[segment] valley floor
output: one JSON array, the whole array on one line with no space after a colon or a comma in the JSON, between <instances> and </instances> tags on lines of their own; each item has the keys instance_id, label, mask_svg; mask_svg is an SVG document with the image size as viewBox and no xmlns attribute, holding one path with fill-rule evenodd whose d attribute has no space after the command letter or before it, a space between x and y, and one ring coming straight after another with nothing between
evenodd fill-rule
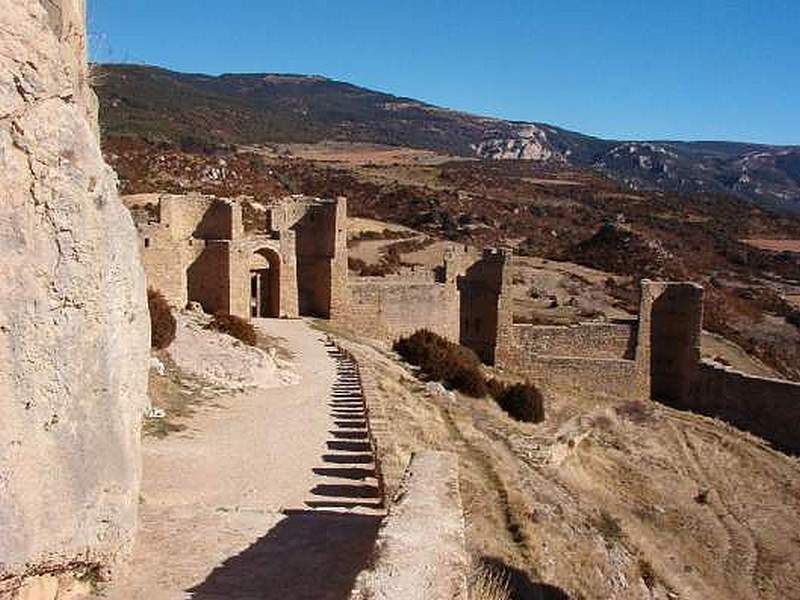
<instances>
[{"instance_id":1,"label":"valley floor","mask_svg":"<svg viewBox=\"0 0 800 600\"><path fill-rule=\"evenodd\" d=\"M185 423L188 429L162 438L145 437L143 455L144 471L140 507L140 530L128 572L102 594L112 600L233 599L336 599L346 596L356 576L370 556L382 511L371 457L363 442L340 441L367 437L359 422L346 423L342 430L331 403L345 399L354 384L346 365L336 361L322 335L300 321L275 320L257 323L284 344L300 377L300 384L217 398L213 405L201 405Z\"/></svg>"}]
</instances>

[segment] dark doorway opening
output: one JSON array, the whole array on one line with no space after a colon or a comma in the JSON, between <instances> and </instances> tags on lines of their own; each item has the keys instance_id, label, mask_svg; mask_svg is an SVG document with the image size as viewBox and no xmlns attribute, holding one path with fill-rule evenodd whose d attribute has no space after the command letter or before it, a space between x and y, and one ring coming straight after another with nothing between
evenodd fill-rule
<instances>
[{"instance_id":1,"label":"dark doorway opening","mask_svg":"<svg viewBox=\"0 0 800 600\"><path fill-rule=\"evenodd\" d=\"M268 267L250 270L250 317L255 318L276 318L280 316L280 284L279 259L272 251L264 249L256 252L267 260Z\"/></svg>"}]
</instances>

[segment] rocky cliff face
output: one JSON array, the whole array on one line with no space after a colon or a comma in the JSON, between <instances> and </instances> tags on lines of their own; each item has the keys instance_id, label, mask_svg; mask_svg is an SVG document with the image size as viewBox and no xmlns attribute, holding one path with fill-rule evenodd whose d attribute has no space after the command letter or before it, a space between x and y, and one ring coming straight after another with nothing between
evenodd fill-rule
<instances>
[{"instance_id":1,"label":"rocky cliff face","mask_svg":"<svg viewBox=\"0 0 800 600\"><path fill-rule=\"evenodd\" d=\"M145 405L149 334L144 281L134 227L116 192L116 177L101 157L97 135L94 97L88 85L83 0L0 0L0 253L0 548L0 597L11 595L25 576L106 568L130 544L135 526L140 474L139 444L141 416Z\"/></svg>"}]
</instances>

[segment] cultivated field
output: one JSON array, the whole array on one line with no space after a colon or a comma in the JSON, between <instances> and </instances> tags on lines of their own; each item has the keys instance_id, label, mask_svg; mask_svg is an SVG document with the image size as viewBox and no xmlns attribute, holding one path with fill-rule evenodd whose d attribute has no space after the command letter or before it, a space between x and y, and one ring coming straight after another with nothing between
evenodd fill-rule
<instances>
[{"instance_id":1,"label":"cultivated field","mask_svg":"<svg viewBox=\"0 0 800 600\"><path fill-rule=\"evenodd\" d=\"M800 240L794 239L744 239L743 242L754 247L764 250L779 252L789 252L800 253Z\"/></svg>"}]
</instances>

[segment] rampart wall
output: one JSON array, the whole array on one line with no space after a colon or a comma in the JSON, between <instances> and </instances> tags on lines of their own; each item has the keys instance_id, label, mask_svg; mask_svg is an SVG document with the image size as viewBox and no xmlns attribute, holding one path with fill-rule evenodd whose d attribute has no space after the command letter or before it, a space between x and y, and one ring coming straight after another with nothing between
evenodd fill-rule
<instances>
[{"instance_id":1,"label":"rampart wall","mask_svg":"<svg viewBox=\"0 0 800 600\"><path fill-rule=\"evenodd\" d=\"M708 361L701 361L692 395L684 407L707 415L719 417L740 428L751 432L771 442L781 449L800 454L800 383L752 376Z\"/></svg>"},{"instance_id":2,"label":"rampart wall","mask_svg":"<svg viewBox=\"0 0 800 600\"><path fill-rule=\"evenodd\" d=\"M510 327L513 323L512 296L510 292L511 276L508 267L511 257L510 253L503 250L487 249L480 260L463 268L463 274L458 277L460 330L459 335L460 343L472 349L486 364L502 364L505 359L502 352L510 343Z\"/></svg>"},{"instance_id":3,"label":"rampart wall","mask_svg":"<svg viewBox=\"0 0 800 600\"><path fill-rule=\"evenodd\" d=\"M498 366L526 377L543 389L582 395L616 396L622 398L638 398L647 393L640 378L639 364L634 360L636 349L636 323L584 323L572 326L537 326L516 324L506 328L510 333L502 337L503 345L498 348Z\"/></svg>"},{"instance_id":4,"label":"rampart wall","mask_svg":"<svg viewBox=\"0 0 800 600\"><path fill-rule=\"evenodd\" d=\"M507 366L523 364L530 355L545 355L563 357L585 357L611 359L633 359L636 345L636 322L624 323L611 323L593 322L569 326L542 326L522 324L514 324L512 328L511 347L505 353Z\"/></svg>"},{"instance_id":5,"label":"rampart wall","mask_svg":"<svg viewBox=\"0 0 800 600\"><path fill-rule=\"evenodd\" d=\"M646 390L639 375L638 365L635 361L616 358L602 358L542 356L531 356L512 370L546 391L572 394L581 397L604 397L637 400L645 398Z\"/></svg>"},{"instance_id":6,"label":"rampart wall","mask_svg":"<svg viewBox=\"0 0 800 600\"><path fill-rule=\"evenodd\" d=\"M423 328L428 329L451 340L458 340L459 331L458 312L458 295L454 285L445 283L404 282L399 280L385 281L381 278L353 278L349 284L349 310L339 321L351 329L367 337L371 337L389 342Z\"/></svg>"},{"instance_id":7,"label":"rampart wall","mask_svg":"<svg viewBox=\"0 0 800 600\"><path fill-rule=\"evenodd\" d=\"M406 471L401 487L379 532L373 564L358 576L350 598L354 600L388 599L464 600L468 599L467 578L469 564L465 543L463 507L459 485L459 464L457 455L445 452L426 451L414 455Z\"/></svg>"},{"instance_id":8,"label":"rampart wall","mask_svg":"<svg viewBox=\"0 0 800 600\"><path fill-rule=\"evenodd\" d=\"M231 282L232 274L231 263L230 242L222 241L209 241L200 246L201 250L189 264L186 273L188 295L187 299L201 304L206 312L213 313L219 311L231 313Z\"/></svg>"}]
</instances>

